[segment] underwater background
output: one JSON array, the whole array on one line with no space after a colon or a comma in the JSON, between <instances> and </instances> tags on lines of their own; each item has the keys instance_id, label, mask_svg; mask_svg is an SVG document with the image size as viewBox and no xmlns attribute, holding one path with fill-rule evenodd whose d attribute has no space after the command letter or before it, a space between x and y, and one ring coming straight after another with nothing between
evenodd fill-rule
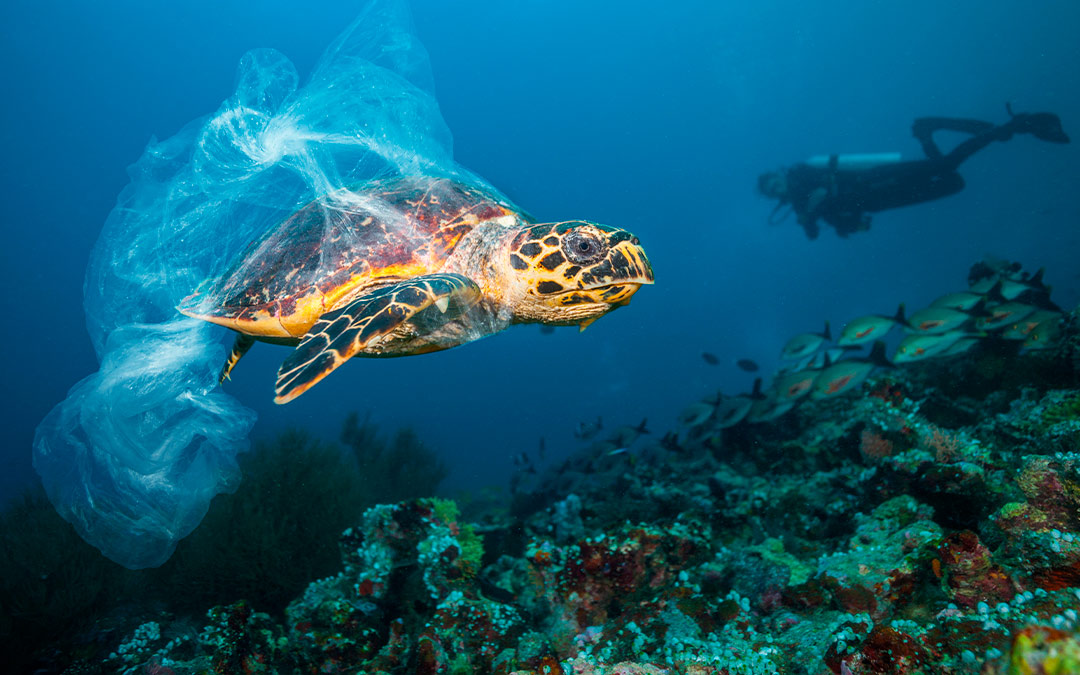
<instances>
[{"instance_id":1,"label":"underwater background","mask_svg":"<svg viewBox=\"0 0 1080 675\"><path fill-rule=\"evenodd\" d=\"M961 167L967 189L945 200L875 215L871 231L840 240L830 229L810 242L792 220L769 226L772 203L755 193L757 174L821 153L882 152L922 155L909 127L917 116L956 116L1004 123L1006 101L1018 112L1054 111L1074 138L1080 133L1080 5L1046 2L1034 10L1009 2L679 2L416 2L411 3L416 34L429 52L438 103L454 138L454 157L542 221L581 218L623 227L638 235L653 264L657 284L642 288L631 304L584 331L520 326L461 348L415 358L354 360L306 395L282 408L272 402L274 372L289 350L261 344L242 361L225 390L259 415L251 438L270 441L293 427L333 442L353 411L382 429L411 428L449 471L439 490L444 494L508 485L520 452L550 467L584 447L573 431L600 416L608 430L646 420L655 437L676 428L679 411L708 394L749 392L754 377L774 372L789 337L870 313L891 314L901 301L913 309L965 286L968 267L988 255L1021 262L1031 272L1043 267L1055 302L1069 312L1080 302L1079 157L1076 144L1057 147L1024 135L983 150ZM11 501L37 482L30 460L35 427L75 382L99 367L85 329L81 289L90 252L134 162L152 137L167 138L191 120L213 111L232 93L237 62L249 48L274 47L294 62L303 80L328 44L357 15L358 3L112 2L95 4L7 2L0 10L0 54L3 58L2 191L5 206L3 255L6 377L0 498ZM737 359L753 359L762 371L749 374L735 365ZM714 366L702 360L702 351L720 357Z\"/></svg>"},{"instance_id":2,"label":"underwater background","mask_svg":"<svg viewBox=\"0 0 1080 675\"><path fill-rule=\"evenodd\" d=\"M524 326L461 348L421 358L357 361L284 409L271 403L272 377L288 350L262 345L247 356L228 389L259 414L256 436L294 425L336 431L348 411L369 411L380 424L410 425L455 466L447 485L474 486L506 480L514 453L536 450L541 435L553 456L568 451L578 423L602 415L610 424L670 424L687 399L719 388L731 394L749 389L753 378L732 363L750 357L769 371L789 336L872 312L892 313L899 301L915 307L963 284L968 266L988 253L1046 271L1062 307L1077 302L1078 209L1072 188L1080 170L1075 146L1058 147L1025 137L986 148L963 166L967 189L950 199L878 215L869 234L839 241L830 231L811 243L794 223L766 225L773 204L755 193L757 174L825 152L891 152L920 156L909 127L915 117L937 115L1004 121L1006 100L1018 111L1054 111L1068 130L1079 103L1075 35L1080 9L1064 2L1025 12L1011 3L914 4L900 8L887 3L755 4L677 3L662 10L645 3L420 3L413 8L417 33L431 55L437 98L454 138L455 158L542 220L583 218L624 227L642 239L657 274L657 284L583 334L564 328L549 336ZM90 250L133 162L151 137L165 138L230 95L238 59L248 49L271 45L293 60L302 76L358 9L353 3L316 3L301 11L285 3L7 5L4 9L5 90L18 93L4 107L5 269L13 291L0 298L13 325L3 338L9 342L8 467L2 479L8 495L32 479L29 449L35 425L75 381L96 369L81 312L82 282ZM702 350L724 356L715 369L702 364Z\"/></svg>"}]
</instances>

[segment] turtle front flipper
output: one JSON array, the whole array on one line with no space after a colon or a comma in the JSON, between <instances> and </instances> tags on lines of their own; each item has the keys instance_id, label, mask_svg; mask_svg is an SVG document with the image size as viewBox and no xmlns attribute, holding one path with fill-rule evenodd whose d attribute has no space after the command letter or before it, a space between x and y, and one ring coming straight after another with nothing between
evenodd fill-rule
<instances>
[{"instance_id":1,"label":"turtle front flipper","mask_svg":"<svg viewBox=\"0 0 1080 675\"><path fill-rule=\"evenodd\" d=\"M439 310L440 316L430 312L425 316L424 329L429 330L455 318L480 299L481 292L476 283L464 276L456 274L434 274L414 278L378 288L359 296L346 305L326 313L311 327L293 353L283 363L279 370L275 387L275 402L281 404L289 402L307 390L351 357L363 351L377 339L388 335L433 305Z\"/></svg>"}]
</instances>

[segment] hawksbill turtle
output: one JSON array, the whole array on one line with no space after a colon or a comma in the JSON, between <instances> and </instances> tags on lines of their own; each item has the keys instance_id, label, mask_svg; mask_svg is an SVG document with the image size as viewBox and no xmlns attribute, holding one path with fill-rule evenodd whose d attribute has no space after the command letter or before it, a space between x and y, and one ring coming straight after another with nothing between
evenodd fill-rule
<instances>
[{"instance_id":1,"label":"hawksbill turtle","mask_svg":"<svg viewBox=\"0 0 1080 675\"><path fill-rule=\"evenodd\" d=\"M582 221L538 223L488 189L446 178L412 176L372 181L357 188L339 190L308 203L251 244L220 277L207 280L177 308L183 314L230 328L239 333L219 378L225 381L238 361L256 341L296 346L277 372L274 402L286 403L299 396L353 356L391 357L421 354L450 348L499 331L513 323L587 326L601 316L627 303L641 285L654 283L652 268L636 237L623 229Z\"/></svg>"}]
</instances>

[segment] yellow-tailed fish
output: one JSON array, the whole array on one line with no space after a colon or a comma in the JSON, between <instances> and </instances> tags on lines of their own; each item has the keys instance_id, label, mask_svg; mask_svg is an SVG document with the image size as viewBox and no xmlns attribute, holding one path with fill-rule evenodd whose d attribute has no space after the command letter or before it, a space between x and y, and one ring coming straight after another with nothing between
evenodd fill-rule
<instances>
[{"instance_id":1,"label":"yellow-tailed fish","mask_svg":"<svg viewBox=\"0 0 1080 675\"><path fill-rule=\"evenodd\" d=\"M985 334L974 334L961 330L943 334L913 334L904 338L899 345L892 359L894 364L907 363L934 357L941 355L959 340L966 337L985 337Z\"/></svg>"},{"instance_id":2,"label":"yellow-tailed fish","mask_svg":"<svg viewBox=\"0 0 1080 675\"><path fill-rule=\"evenodd\" d=\"M831 339L830 324L826 320L823 333L805 333L794 336L785 345L781 353L781 358L785 360L795 360L814 353L819 349L823 343Z\"/></svg>"},{"instance_id":3,"label":"yellow-tailed fish","mask_svg":"<svg viewBox=\"0 0 1080 675\"><path fill-rule=\"evenodd\" d=\"M855 358L847 359L831 365L820 372L814 382L813 397L819 399L837 396L853 389L863 383L876 367L893 368L893 363L886 357L884 341L876 341L869 355L864 358Z\"/></svg>"},{"instance_id":4,"label":"yellow-tailed fish","mask_svg":"<svg viewBox=\"0 0 1080 675\"><path fill-rule=\"evenodd\" d=\"M882 338L896 325L907 325L904 304L900 304L896 313L892 317L881 315L871 315L858 318L845 325L836 343L839 346L854 346Z\"/></svg>"},{"instance_id":5,"label":"yellow-tailed fish","mask_svg":"<svg viewBox=\"0 0 1080 675\"><path fill-rule=\"evenodd\" d=\"M1020 321L1035 312L1037 308L1033 306L1017 302L1009 302L991 307L988 316L978 318L975 322L975 328L980 331L991 331L1010 326Z\"/></svg>"}]
</instances>

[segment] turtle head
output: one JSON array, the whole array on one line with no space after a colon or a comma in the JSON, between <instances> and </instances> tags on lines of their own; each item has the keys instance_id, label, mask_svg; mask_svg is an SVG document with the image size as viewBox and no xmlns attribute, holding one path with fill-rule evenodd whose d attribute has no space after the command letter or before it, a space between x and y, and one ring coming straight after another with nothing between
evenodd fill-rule
<instances>
[{"instance_id":1,"label":"turtle head","mask_svg":"<svg viewBox=\"0 0 1080 675\"><path fill-rule=\"evenodd\" d=\"M518 232L510 245L509 264L516 279L525 285L524 297L514 311L516 322L538 322L555 325L579 325L583 328L607 312L629 303L631 297L642 284L652 284L654 280L651 266L636 237L622 229L582 221L570 221L530 226Z\"/></svg>"}]
</instances>

